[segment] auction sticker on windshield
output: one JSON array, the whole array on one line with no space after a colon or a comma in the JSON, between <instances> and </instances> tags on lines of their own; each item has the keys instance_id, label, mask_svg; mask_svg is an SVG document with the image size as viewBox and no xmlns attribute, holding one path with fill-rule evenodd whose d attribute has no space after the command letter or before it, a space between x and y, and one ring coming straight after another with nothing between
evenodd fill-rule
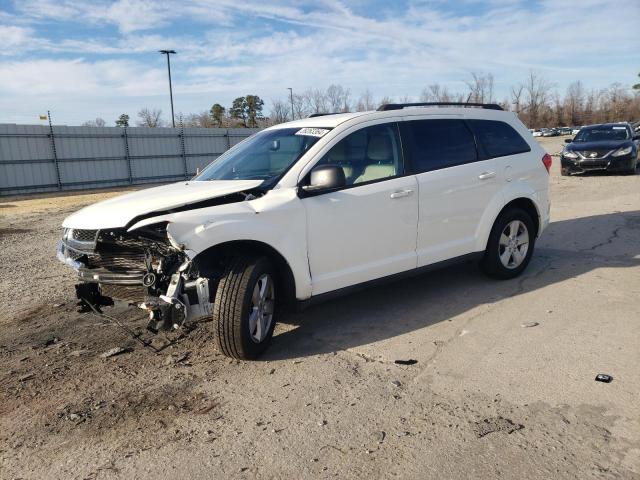
<instances>
[{"instance_id":1,"label":"auction sticker on windshield","mask_svg":"<svg viewBox=\"0 0 640 480\"><path fill-rule=\"evenodd\" d=\"M313 128L307 127L301 129L294 134L297 135L312 136L320 138L330 131L329 129L317 128Z\"/></svg>"}]
</instances>

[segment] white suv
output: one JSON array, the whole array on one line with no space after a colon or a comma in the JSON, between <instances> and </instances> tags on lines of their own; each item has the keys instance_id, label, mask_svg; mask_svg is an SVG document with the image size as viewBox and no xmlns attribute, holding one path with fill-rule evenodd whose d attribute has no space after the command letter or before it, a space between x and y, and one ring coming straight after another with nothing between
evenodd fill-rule
<instances>
[{"instance_id":1,"label":"white suv","mask_svg":"<svg viewBox=\"0 0 640 480\"><path fill-rule=\"evenodd\" d=\"M390 104L377 111L314 116L264 129L226 152L192 180L133 192L86 207L63 221L64 233L57 252L60 259L77 270L81 282L75 287L83 309L96 309L122 299L149 312L151 330L178 328L185 320L212 316L216 343L223 354L242 359L256 358L269 344L277 318L286 308L377 281L420 271L455 260L478 256L484 272L503 279L519 276L530 260L536 239L549 223L548 173L552 162L514 113L505 112L497 105L467 104Z\"/></svg>"}]
</instances>

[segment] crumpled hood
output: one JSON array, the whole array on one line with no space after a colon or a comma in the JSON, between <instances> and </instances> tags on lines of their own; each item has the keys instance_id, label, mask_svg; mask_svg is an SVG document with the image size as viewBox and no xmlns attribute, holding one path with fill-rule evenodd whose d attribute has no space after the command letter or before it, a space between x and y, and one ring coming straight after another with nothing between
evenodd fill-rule
<instances>
[{"instance_id":1,"label":"crumpled hood","mask_svg":"<svg viewBox=\"0 0 640 480\"><path fill-rule=\"evenodd\" d=\"M90 205L67 217L63 223L63 227L81 229L107 229L124 227L132 220L137 217L155 212L161 212L219 197L255 188L262 184L263 180L217 180L215 181L188 181L141 190L115 197Z\"/></svg>"}]
</instances>

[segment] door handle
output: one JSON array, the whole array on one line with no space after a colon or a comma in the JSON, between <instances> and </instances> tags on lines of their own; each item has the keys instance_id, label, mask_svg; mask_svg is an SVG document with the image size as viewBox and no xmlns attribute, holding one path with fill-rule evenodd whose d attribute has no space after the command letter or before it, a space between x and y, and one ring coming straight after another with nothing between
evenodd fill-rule
<instances>
[{"instance_id":1,"label":"door handle","mask_svg":"<svg viewBox=\"0 0 640 480\"><path fill-rule=\"evenodd\" d=\"M405 189L407 190L402 190L394 192L389 196L393 199L395 199L410 196L413 192L413 190L409 189Z\"/></svg>"},{"instance_id":2,"label":"door handle","mask_svg":"<svg viewBox=\"0 0 640 480\"><path fill-rule=\"evenodd\" d=\"M483 172L477 177L481 180L485 180L488 179L493 178L497 175L496 174L495 172Z\"/></svg>"}]
</instances>

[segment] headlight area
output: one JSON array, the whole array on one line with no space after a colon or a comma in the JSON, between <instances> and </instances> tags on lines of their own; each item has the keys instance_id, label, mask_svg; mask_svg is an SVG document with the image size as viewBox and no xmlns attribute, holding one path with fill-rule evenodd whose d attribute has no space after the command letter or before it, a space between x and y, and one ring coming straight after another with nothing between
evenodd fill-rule
<instances>
[{"instance_id":1,"label":"headlight area","mask_svg":"<svg viewBox=\"0 0 640 480\"><path fill-rule=\"evenodd\" d=\"M577 159L579 155L574 152L569 150L565 150L562 152L562 156L569 159Z\"/></svg>"},{"instance_id":2,"label":"headlight area","mask_svg":"<svg viewBox=\"0 0 640 480\"><path fill-rule=\"evenodd\" d=\"M615 151L611 154L614 157L618 157L628 155L632 153L632 148L633 147L629 146L627 147L621 148Z\"/></svg>"},{"instance_id":3,"label":"headlight area","mask_svg":"<svg viewBox=\"0 0 640 480\"><path fill-rule=\"evenodd\" d=\"M78 307L81 312L100 311L101 307L112 305L118 300L143 309L149 313L148 329L154 332L179 328L187 318L192 319L208 316L212 313L211 296L208 278L201 277L191 261L185 254L182 247L167 235L167 222L142 227L132 232L121 229L93 231L66 229L57 255L60 260L77 270L80 282L76 286L76 295L79 300ZM75 240L84 239L85 245Z\"/></svg>"}]
</instances>

